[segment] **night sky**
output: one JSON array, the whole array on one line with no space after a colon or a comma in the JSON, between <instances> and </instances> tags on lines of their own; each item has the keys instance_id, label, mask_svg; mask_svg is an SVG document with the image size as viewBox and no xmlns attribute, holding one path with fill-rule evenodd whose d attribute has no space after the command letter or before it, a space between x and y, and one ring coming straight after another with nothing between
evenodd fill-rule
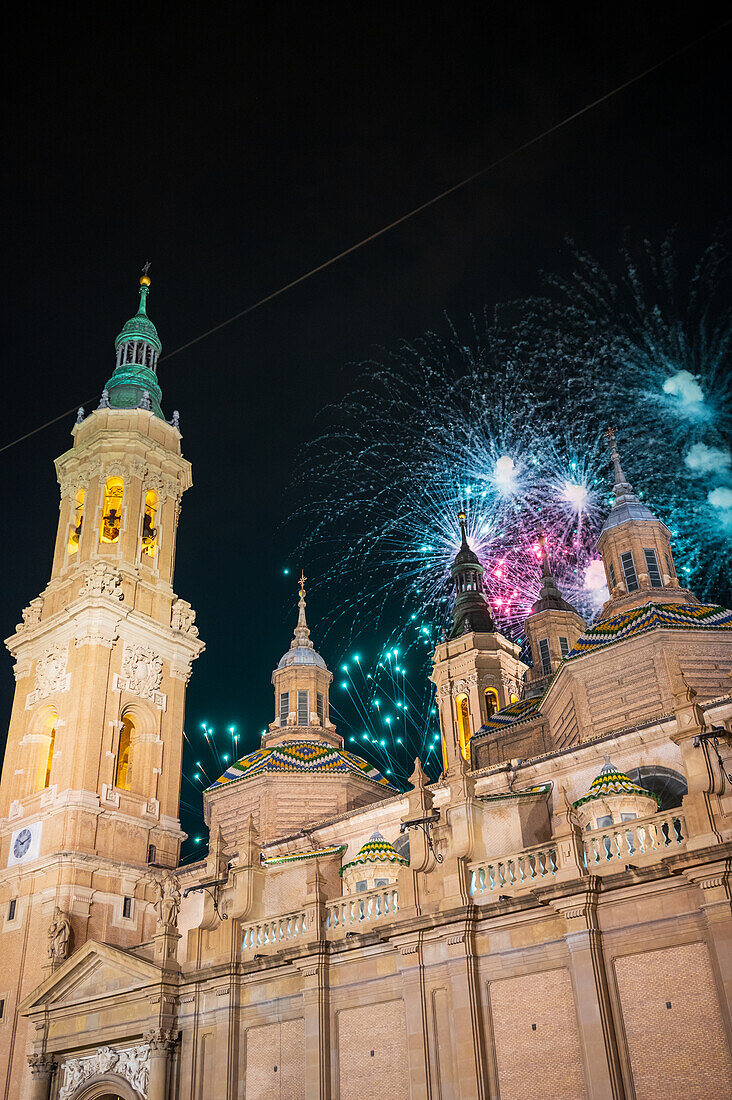
<instances>
[{"instance_id":1,"label":"night sky","mask_svg":"<svg viewBox=\"0 0 732 1100\"><path fill-rule=\"evenodd\" d=\"M152 260L149 309L167 353L482 167L716 26L713 5L448 5L433 19L420 7L279 5L167 5L91 7L24 24L6 56L4 374L0 443L9 442L78 403L94 404L113 367L113 339L136 307L139 268ZM180 409L184 454L193 463L194 487L183 499L175 587L194 606L207 651L196 664L189 691L187 728L237 723L250 749L272 714L270 672L290 641L295 612L294 572L302 564L286 520L286 494L300 447L311 437L316 413L353 387L361 361L388 347L497 301L538 291L541 270L566 266L568 236L612 269L625 228L633 240L658 239L676 225L681 251L696 256L729 213L730 118L728 27L500 168L249 316L160 365L164 410ZM0 619L4 637L48 580L59 499L52 460L69 446L74 415L0 455L6 533L0 587ZM332 599L314 577L308 611L316 645ZM0 665L3 726L10 712L13 682L9 656ZM324 655L332 668L342 654L332 633Z\"/></svg>"}]
</instances>

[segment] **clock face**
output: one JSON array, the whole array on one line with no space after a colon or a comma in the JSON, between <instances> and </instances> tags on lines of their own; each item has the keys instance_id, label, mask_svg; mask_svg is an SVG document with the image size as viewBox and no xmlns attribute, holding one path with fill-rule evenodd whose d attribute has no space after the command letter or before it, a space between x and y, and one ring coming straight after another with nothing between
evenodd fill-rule
<instances>
[{"instance_id":1,"label":"clock face","mask_svg":"<svg viewBox=\"0 0 732 1100\"><path fill-rule=\"evenodd\" d=\"M31 846L32 838L32 834L30 828L22 828L16 836L13 848L13 854L17 860L21 860L26 854Z\"/></svg>"}]
</instances>

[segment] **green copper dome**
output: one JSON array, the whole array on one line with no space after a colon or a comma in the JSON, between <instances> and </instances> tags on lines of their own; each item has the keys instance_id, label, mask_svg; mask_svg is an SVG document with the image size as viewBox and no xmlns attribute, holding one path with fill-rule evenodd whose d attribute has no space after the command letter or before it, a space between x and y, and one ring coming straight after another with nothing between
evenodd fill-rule
<instances>
[{"instance_id":1,"label":"green copper dome","mask_svg":"<svg viewBox=\"0 0 732 1100\"><path fill-rule=\"evenodd\" d=\"M115 348L119 348L122 343L132 340L143 340L153 345L158 353L163 349L155 326L146 313L146 301L149 290L149 284L142 284L140 290L140 301L137 314L128 320L124 325L115 342Z\"/></svg>"},{"instance_id":2,"label":"green copper dome","mask_svg":"<svg viewBox=\"0 0 732 1100\"><path fill-rule=\"evenodd\" d=\"M116 354L116 367L105 388L108 397L109 407L118 409L147 408L160 418L164 419L161 407L162 392L157 379L156 368L162 345L155 326L148 316L146 308L150 282L146 273L140 280L140 299L137 313L125 323L115 342Z\"/></svg>"}]
</instances>

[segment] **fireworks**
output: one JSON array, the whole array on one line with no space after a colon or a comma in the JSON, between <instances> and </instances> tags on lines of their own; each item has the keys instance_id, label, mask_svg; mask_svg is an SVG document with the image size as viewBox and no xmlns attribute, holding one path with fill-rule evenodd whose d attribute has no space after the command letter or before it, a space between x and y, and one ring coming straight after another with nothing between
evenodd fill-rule
<instances>
[{"instance_id":1,"label":"fireworks","mask_svg":"<svg viewBox=\"0 0 732 1100\"><path fill-rule=\"evenodd\" d=\"M466 337L451 326L446 338L431 333L366 366L360 387L326 412L320 435L305 449L297 490L307 492L306 518L315 516L304 552L324 579L334 611L331 628L354 635L375 628L387 630L414 609L421 620L443 628L450 612L449 566L460 542L456 517L461 501L467 501L469 540L485 568L485 588L498 628L517 636L539 589L538 534L545 533L553 570L564 595L591 620L608 594L594 543L612 499L608 455L601 433L608 424L616 426L625 468L638 491L673 531L680 577L703 598L730 600L729 554L732 537L732 461L727 436L732 418L729 363L732 317L726 305L730 266L725 242L715 241L685 282L675 269L669 240L657 250L646 244L637 261L625 248L622 274L616 283L590 258L575 252L571 275L547 277L548 296L501 307L474 320Z\"/></svg>"}]
</instances>

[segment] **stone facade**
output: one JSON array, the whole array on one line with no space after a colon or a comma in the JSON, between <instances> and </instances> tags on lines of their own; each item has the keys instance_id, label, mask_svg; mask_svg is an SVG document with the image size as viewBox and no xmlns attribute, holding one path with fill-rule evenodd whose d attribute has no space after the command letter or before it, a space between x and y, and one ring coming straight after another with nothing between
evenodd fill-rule
<instances>
[{"instance_id":1,"label":"stone facade","mask_svg":"<svg viewBox=\"0 0 732 1100\"><path fill-rule=\"evenodd\" d=\"M550 637L549 671L531 676L514 643L495 631L482 599L475 557L465 544L452 572L462 601L458 626L433 656L445 765L440 781L430 784L417 760L408 791L398 791L364 761L347 753L328 712L329 670L308 637L304 584L293 642L274 671L275 715L258 750L235 762L205 794L210 853L197 864L179 868L177 816L184 692L191 661L201 650L190 607L172 591L172 555L179 494L190 482L177 431L150 410L102 407L77 428L74 449L59 462L64 496L52 579L8 643L17 663L17 694L2 785L0 1043L6 1097L21 1100L209 1100L459 1100L652 1099L681 1096L713 1100L732 1094L732 614L704 606L679 586L664 526L638 506L615 453L617 502L601 544L615 577L599 633L560 601L547 568L531 644ZM118 544L100 544L104 486L111 475L125 479L124 514ZM146 492L158 488L156 556L140 553ZM631 592L618 571L627 552L648 568ZM82 486L86 515L76 551L68 551ZM136 722L123 768L119 756L128 712Z\"/></svg>"}]
</instances>

